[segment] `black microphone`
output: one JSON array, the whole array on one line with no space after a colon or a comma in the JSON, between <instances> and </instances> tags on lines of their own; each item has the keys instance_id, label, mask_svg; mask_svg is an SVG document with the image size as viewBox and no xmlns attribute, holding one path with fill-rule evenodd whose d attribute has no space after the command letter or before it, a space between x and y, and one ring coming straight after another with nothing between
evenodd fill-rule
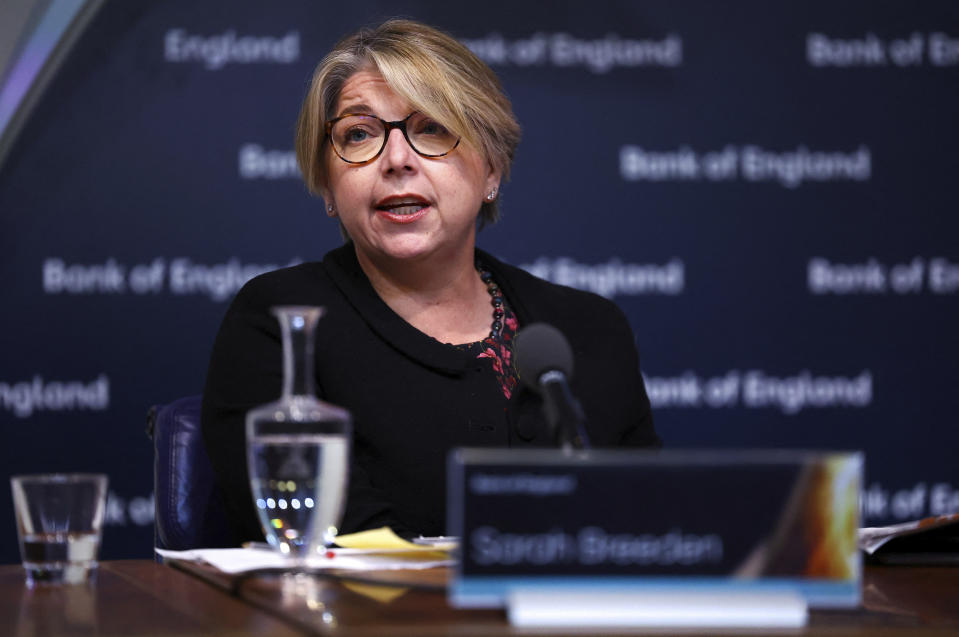
<instances>
[{"instance_id":1,"label":"black microphone","mask_svg":"<svg viewBox=\"0 0 959 637\"><path fill-rule=\"evenodd\" d=\"M522 382L543 397L543 410L554 441L565 450L590 448L585 428L585 418L580 404L570 390L568 383L573 371L573 352L567 340L559 330L545 323L534 323L525 327L518 332L514 340L515 365Z\"/></svg>"}]
</instances>

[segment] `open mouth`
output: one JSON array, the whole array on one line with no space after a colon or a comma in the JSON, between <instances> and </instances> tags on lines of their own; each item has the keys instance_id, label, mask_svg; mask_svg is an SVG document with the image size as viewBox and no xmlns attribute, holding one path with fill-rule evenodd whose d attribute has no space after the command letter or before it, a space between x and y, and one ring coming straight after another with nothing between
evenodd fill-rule
<instances>
[{"instance_id":1,"label":"open mouth","mask_svg":"<svg viewBox=\"0 0 959 637\"><path fill-rule=\"evenodd\" d=\"M392 218L397 220L408 219L412 220L414 218L425 209L429 207L429 203L420 197L416 196L396 196L386 198L381 200L375 205L375 209L385 213Z\"/></svg>"},{"instance_id":2,"label":"open mouth","mask_svg":"<svg viewBox=\"0 0 959 637\"><path fill-rule=\"evenodd\" d=\"M402 205L378 207L378 209L391 213L391 214L404 216L407 215L411 215L423 209L426 206L422 204L405 204Z\"/></svg>"}]
</instances>

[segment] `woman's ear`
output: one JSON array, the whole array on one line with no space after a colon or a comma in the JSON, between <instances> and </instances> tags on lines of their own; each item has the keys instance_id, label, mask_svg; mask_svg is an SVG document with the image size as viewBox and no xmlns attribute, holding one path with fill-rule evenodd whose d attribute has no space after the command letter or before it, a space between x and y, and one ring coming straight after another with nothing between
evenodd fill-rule
<instances>
[{"instance_id":1,"label":"woman's ear","mask_svg":"<svg viewBox=\"0 0 959 637\"><path fill-rule=\"evenodd\" d=\"M328 189L324 188L321 191L321 196L324 202L327 215L332 218L334 218L338 215L332 193Z\"/></svg>"},{"instance_id":2,"label":"woman's ear","mask_svg":"<svg viewBox=\"0 0 959 637\"><path fill-rule=\"evenodd\" d=\"M491 202L495 200L498 194L501 180L501 172L490 163L489 165L489 171L485 183L484 200L487 202Z\"/></svg>"}]
</instances>

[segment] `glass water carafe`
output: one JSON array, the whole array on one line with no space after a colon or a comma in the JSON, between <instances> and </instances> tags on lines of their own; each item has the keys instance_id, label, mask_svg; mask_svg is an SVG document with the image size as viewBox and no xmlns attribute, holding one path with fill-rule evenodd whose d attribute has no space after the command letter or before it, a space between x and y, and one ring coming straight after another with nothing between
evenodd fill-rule
<instances>
[{"instance_id":1,"label":"glass water carafe","mask_svg":"<svg viewBox=\"0 0 959 637\"><path fill-rule=\"evenodd\" d=\"M351 421L349 411L316 399L314 377L314 348L316 323L323 313L323 308L303 306L279 306L271 309L281 326L283 354L283 379L282 394L279 400L250 410L246 418L246 434L249 472L256 511L267 541L282 553L298 560L303 560L324 550L337 533L346 497L351 439Z\"/></svg>"}]
</instances>

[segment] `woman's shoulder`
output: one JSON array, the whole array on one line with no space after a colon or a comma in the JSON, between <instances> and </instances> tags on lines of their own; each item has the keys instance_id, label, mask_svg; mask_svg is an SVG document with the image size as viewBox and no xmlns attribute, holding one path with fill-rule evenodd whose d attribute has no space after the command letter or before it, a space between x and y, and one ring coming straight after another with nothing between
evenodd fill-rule
<instances>
[{"instance_id":1,"label":"woman's shoulder","mask_svg":"<svg viewBox=\"0 0 959 637\"><path fill-rule=\"evenodd\" d=\"M622 315L620 308L611 300L591 292L551 282L536 276L519 267L508 264L480 251L480 258L489 263L490 268L509 299L516 305L524 306L535 320L540 313L574 314L592 317L614 315L618 317Z\"/></svg>"},{"instance_id":2,"label":"woman's shoulder","mask_svg":"<svg viewBox=\"0 0 959 637\"><path fill-rule=\"evenodd\" d=\"M262 273L250 279L240 290L237 294L242 295L273 293L277 293L290 289L297 289L304 285L313 284L324 278L322 263L317 261L309 261Z\"/></svg>"},{"instance_id":3,"label":"woman's shoulder","mask_svg":"<svg viewBox=\"0 0 959 637\"><path fill-rule=\"evenodd\" d=\"M285 304L311 305L324 300L329 294L333 287L323 263L318 261L309 261L259 274L248 281L241 287L231 305L235 308L254 306L258 307Z\"/></svg>"}]
</instances>

